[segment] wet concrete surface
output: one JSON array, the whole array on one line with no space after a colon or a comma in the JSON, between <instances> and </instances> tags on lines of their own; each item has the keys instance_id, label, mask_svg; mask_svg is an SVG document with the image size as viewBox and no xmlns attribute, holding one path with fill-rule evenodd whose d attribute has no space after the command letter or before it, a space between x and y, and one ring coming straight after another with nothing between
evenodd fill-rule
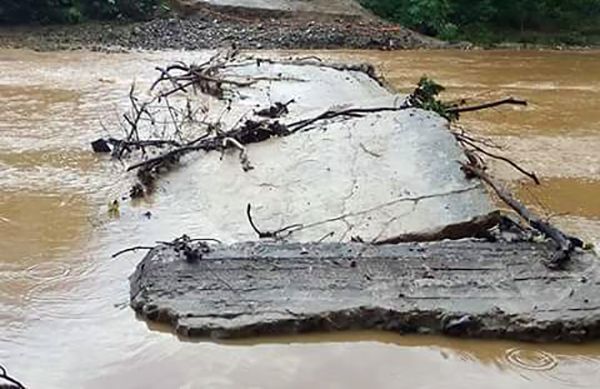
<instances>
[{"instance_id":1,"label":"wet concrete surface","mask_svg":"<svg viewBox=\"0 0 600 389\"><path fill-rule=\"evenodd\" d=\"M201 214L215 237L231 243L256 239L246 213L247 204L252 204L252 218L264 230L275 231L291 225L298 225L287 238L294 241L349 241L355 236L367 241L383 241L402 235L469 221L492 212L491 199L480 182L466 179L458 162L466 158L449 130L447 121L434 113L418 109L406 109L395 111L369 112L356 117L340 117L316 122L300 132L247 145L247 157L253 169L243 172L237 149L224 153L210 152L192 156L179 173L187 176L185 191L195 198L194 213ZM292 101L288 113L277 120L285 125L317 117L325 112L354 108L399 108L407 96L392 93L362 65L347 71L343 66L310 60L280 60L271 62L242 57L228 64L221 76L239 80L257 80L250 86L228 86L226 100L197 96L207 108L205 122L219 121L222 128L232 128L245 120L261 120L256 111L274 104Z\"/></svg>"},{"instance_id":2,"label":"wet concrete surface","mask_svg":"<svg viewBox=\"0 0 600 389\"><path fill-rule=\"evenodd\" d=\"M377 329L402 333L439 333L454 336L512 339L530 341L581 341L600 338L599 269L596 255L581 253L575 256L565 272L550 271L541 262L552 255L547 245L528 243L489 243L469 241L374 246L358 244L273 243L257 242L213 247L201 259L191 260L168 246L158 247L147 255L131 277L131 305L143 318L169 324L178 334L189 337L232 338L328 331Z\"/></svg>"}]
</instances>

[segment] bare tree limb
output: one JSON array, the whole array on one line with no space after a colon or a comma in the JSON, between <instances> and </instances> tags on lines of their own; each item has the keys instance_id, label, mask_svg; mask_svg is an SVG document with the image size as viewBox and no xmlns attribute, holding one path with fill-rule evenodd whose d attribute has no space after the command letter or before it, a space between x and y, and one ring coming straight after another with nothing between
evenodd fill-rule
<instances>
[{"instance_id":1,"label":"bare tree limb","mask_svg":"<svg viewBox=\"0 0 600 389\"><path fill-rule=\"evenodd\" d=\"M473 106L462 107L448 108L447 111L449 113L461 113L477 111L492 108L503 105L515 105L526 106L528 105L527 101L513 98L514 97L510 97L504 99L479 105Z\"/></svg>"},{"instance_id":2,"label":"bare tree limb","mask_svg":"<svg viewBox=\"0 0 600 389\"><path fill-rule=\"evenodd\" d=\"M494 159L500 160L505 162L512 166L517 170L528 177L532 179L537 185L541 184L540 180L534 172L529 172L520 166L515 162L506 157L496 154L490 152L477 145L472 141L464 137L459 134L455 134L458 141L463 143L471 147L475 150Z\"/></svg>"},{"instance_id":3,"label":"bare tree limb","mask_svg":"<svg viewBox=\"0 0 600 389\"><path fill-rule=\"evenodd\" d=\"M140 250L153 250L154 248L155 247L143 246L136 246L134 247L128 248L120 251L112 255L112 258L116 258L119 256L129 252Z\"/></svg>"},{"instance_id":4,"label":"bare tree limb","mask_svg":"<svg viewBox=\"0 0 600 389\"><path fill-rule=\"evenodd\" d=\"M570 261L570 257L575 248L572 239L552 225L542 220L534 214L522 204L518 201L505 189L498 184L488 175L483 170L467 164L461 163L462 168L466 171L478 177L491 187L497 195L532 227L541 232L549 238L554 241L557 246L557 250L551 259L547 264L548 267L556 269L562 268L566 262Z\"/></svg>"}]
</instances>

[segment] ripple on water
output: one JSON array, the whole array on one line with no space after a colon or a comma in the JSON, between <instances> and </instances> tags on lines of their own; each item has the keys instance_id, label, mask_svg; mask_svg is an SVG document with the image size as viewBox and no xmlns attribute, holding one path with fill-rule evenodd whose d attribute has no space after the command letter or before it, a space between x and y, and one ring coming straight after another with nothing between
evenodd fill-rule
<instances>
[{"instance_id":1,"label":"ripple on water","mask_svg":"<svg viewBox=\"0 0 600 389\"><path fill-rule=\"evenodd\" d=\"M535 350L516 347L506 350L505 357L505 361L511 366L516 368L521 371L523 376L528 379L532 378L530 374L534 374L545 379L573 387L596 387L600 374L600 358L583 355L574 355L554 354L541 350Z\"/></svg>"},{"instance_id":2,"label":"ripple on water","mask_svg":"<svg viewBox=\"0 0 600 389\"><path fill-rule=\"evenodd\" d=\"M25 276L31 279L39 281L56 281L62 279L66 279L71 272L70 266L64 263L51 263L43 262L32 265L25 270Z\"/></svg>"},{"instance_id":3,"label":"ripple on water","mask_svg":"<svg viewBox=\"0 0 600 389\"><path fill-rule=\"evenodd\" d=\"M518 348L511 348L506 351L505 359L512 366L522 369L532 371L548 371L558 367L558 359L552 354L539 350L530 350Z\"/></svg>"},{"instance_id":4,"label":"ripple on water","mask_svg":"<svg viewBox=\"0 0 600 389\"><path fill-rule=\"evenodd\" d=\"M555 371L549 372L548 377L556 381L563 383L572 387L597 387L597 384L600 379L600 358L581 355L577 356L567 355L558 355L557 357L560 361L560 365L565 368L558 369Z\"/></svg>"}]
</instances>

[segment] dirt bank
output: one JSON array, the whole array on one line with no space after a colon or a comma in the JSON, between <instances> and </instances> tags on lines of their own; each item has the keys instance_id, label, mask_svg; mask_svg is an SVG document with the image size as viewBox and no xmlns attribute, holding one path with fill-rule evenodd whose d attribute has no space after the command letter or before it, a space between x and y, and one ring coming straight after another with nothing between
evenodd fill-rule
<instances>
[{"instance_id":1,"label":"dirt bank","mask_svg":"<svg viewBox=\"0 0 600 389\"><path fill-rule=\"evenodd\" d=\"M0 47L27 48L38 50L83 49L101 50L116 49L145 49L150 50L173 49L208 49L234 45L243 49L323 49L328 48L388 49L433 48L444 47L445 43L421 35L402 27L359 15L339 15L258 10L211 6L203 6L192 11L179 10L179 14L172 14L145 22L129 23L118 22L90 23L72 26L42 26L0 27Z\"/></svg>"}]
</instances>

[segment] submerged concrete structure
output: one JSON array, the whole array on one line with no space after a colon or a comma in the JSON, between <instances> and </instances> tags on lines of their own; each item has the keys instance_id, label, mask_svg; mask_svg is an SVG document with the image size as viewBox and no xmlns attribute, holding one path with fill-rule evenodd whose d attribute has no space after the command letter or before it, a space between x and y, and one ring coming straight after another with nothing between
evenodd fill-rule
<instances>
[{"instance_id":1,"label":"submerged concrete structure","mask_svg":"<svg viewBox=\"0 0 600 389\"><path fill-rule=\"evenodd\" d=\"M169 247L159 247L147 255L131 278L131 306L146 319L171 325L178 334L190 337L231 338L327 331L375 329L405 333L438 333L456 336L511 339L531 341L583 341L600 337L600 290L598 260L593 254L578 254L566 272L549 271L541 262L550 255L550 249L543 244L521 243L488 243L468 241L374 246L361 244L313 243L246 243L229 246L215 246L199 260L191 262Z\"/></svg>"},{"instance_id":2,"label":"submerged concrete structure","mask_svg":"<svg viewBox=\"0 0 600 389\"><path fill-rule=\"evenodd\" d=\"M261 229L274 231L291 225L299 225L288 238L293 241L316 241L326 236L328 241L349 242L354 236L366 242L388 240L403 234L428 230L468 221L489 214L493 209L489 196L480 182L466 179L457 162L466 158L449 130L447 121L434 113L416 109L384 111L318 121L305 130L283 137L277 137L247 146L247 157L253 169L245 172L241 168L237 149L222 156L217 152L201 153L185 167L186 185L181 195L189 199L191 213L195 213L210 225L210 235L228 243L255 240L257 236L250 226L246 212L246 205L251 203L253 219ZM316 117L328 110L390 108L402 106L406 97L389 90L367 66L348 67L323 64L311 58L299 61L263 62L242 60L223 72L224 77L240 80L254 79L258 81L247 87L229 89L226 101L210 97L205 100L208 111L208 121L220 119L224 128L231 128L242 119L261 120L255 113L277 102L288 103L288 113L276 119L285 125Z\"/></svg>"},{"instance_id":3,"label":"submerged concrete structure","mask_svg":"<svg viewBox=\"0 0 600 389\"><path fill-rule=\"evenodd\" d=\"M180 334L187 336L233 337L329 330L370 329L535 340L583 340L600 336L599 277L594 255L576 254L568 273L551 272L541 264L552 255L544 243L488 243L473 241L379 245L399 241L408 235L458 239L471 238L493 226L479 221L490 221L495 207L480 180L468 180L457 162L466 160L445 119L432 112L406 107L406 96L395 93L366 66L324 64L317 59L265 60L250 59L240 60L223 70L221 77L252 82L228 84L227 99L206 98L207 116L222 118L224 128L231 128L242 119L259 120L259 111L276 103L288 104L287 112L276 120L290 128L302 120L310 123L300 132L246 145L244 159L253 168L242 171L237 149L224 155L205 151L187 163L185 195L190 199L190 214L203 220L211 236L231 245L162 245L148 253L131 278L131 306L146 319L170 324ZM264 231L281 231L281 241L259 240L249 218ZM361 111L314 121L326 113L360 107ZM252 217L244 211L252 204Z\"/></svg>"}]
</instances>

